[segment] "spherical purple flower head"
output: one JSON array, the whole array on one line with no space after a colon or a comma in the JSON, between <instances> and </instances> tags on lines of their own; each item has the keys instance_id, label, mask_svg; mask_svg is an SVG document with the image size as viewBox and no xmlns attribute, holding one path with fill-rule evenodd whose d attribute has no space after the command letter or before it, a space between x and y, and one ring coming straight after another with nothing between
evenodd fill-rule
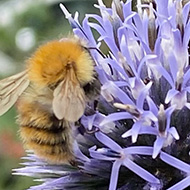
<instances>
[{"instance_id":1,"label":"spherical purple flower head","mask_svg":"<svg viewBox=\"0 0 190 190\"><path fill-rule=\"evenodd\" d=\"M76 141L74 147L78 167L66 165L49 165L32 154L28 154L28 162L24 163L26 167L15 170L16 174L31 176L40 179L43 184L29 189L91 190L102 189L116 190L155 189L181 190L190 187L189 147L190 141L190 101L189 97L190 89L190 76L188 47L190 35L190 22L189 17L190 5L189 1L175 0L149 0L137 3L136 11L132 11L132 0L128 0L124 3L117 0L113 0L112 7L108 8L99 0L96 6L100 11L101 15L87 14L81 25L78 20L78 13L73 17L62 4L61 8L73 28L73 33L82 40L94 59L99 77L102 86L97 108L94 108L93 104L89 104L77 127L73 125ZM93 37L92 29L97 31L99 35L97 40ZM102 44L107 47L107 54L103 54Z\"/></svg>"}]
</instances>

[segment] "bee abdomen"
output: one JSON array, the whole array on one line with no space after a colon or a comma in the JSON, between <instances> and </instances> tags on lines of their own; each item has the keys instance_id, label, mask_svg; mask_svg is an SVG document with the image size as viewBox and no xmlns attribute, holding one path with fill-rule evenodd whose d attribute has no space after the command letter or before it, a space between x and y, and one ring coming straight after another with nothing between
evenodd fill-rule
<instances>
[{"instance_id":1,"label":"bee abdomen","mask_svg":"<svg viewBox=\"0 0 190 190\"><path fill-rule=\"evenodd\" d=\"M63 128L61 132L61 130L54 131L56 130L52 131L46 129L42 129L34 127L28 126L22 126L20 130L20 133L23 141L25 142L32 141L38 144L50 145L54 146L55 145L64 144L66 139L64 137L64 132Z\"/></svg>"},{"instance_id":2,"label":"bee abdomen","mask_svg":"<svg viewBox=\"0 0 190 190\"><path fill-rule=\"evenodd\" d=\"M23 105L22 103L18 108L19 112L18 120L17 120L20 125L20 136L24 143L26 149L33 150L36 155L46 161L53 164L66 163L72 162L74 160L73 151L73 141L71 129L68 122L62 120L58 120L55 116L49 113L45 110L40 108L40 107L33 104L26 104L25 101Z\"/></svg>"},{"instance_id":3,"label":"bee abdomen","mask_svg":"<svg viewBox=\"0 0 190 190\"><path fill-rule=\"evenodd\" d=\"M70 128L64 125L61 128L54 125L52 125L52 127L48 129L43 129L38 126L21 126L20 130L20 134L23 141L27 149L33 150L35 154L47 161L51 163L64 163L69 162L73 160L72 144L71 137Z\"/></svg>"},{"instance_id":4,"label":"bee abdomen","mask_svg":"<svg viewBox=\"0 0 190 190\"><path fill-rule=\"evenodd\" d=\"M72 131L70 126L68 122L61 120L57 119L51 111L45 102L42 105L41 97L44 101L44 95L39 95L37 91L36 91L31 87L33 89L28 89L28 91L20 97L17 107L19 113L17 121L20 126L20 136L24 143L26 149L33 150L36 155L49 163L56 164L69 163L73 162L74 158L73 153L73 140Z\"/></svg>"}]
</instances>

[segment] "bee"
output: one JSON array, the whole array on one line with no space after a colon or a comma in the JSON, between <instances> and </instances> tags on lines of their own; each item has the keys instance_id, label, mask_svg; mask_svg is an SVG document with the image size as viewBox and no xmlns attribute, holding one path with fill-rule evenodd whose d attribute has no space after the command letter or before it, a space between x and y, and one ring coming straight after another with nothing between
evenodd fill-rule
<instances>
[{"instance_id":1,"label":"bee","mask_svg":"<svg viewBox=\"0 0 190 190\"><path fill-rule=\"evenodd\" d=\"M58 164L63 163L72 163L74 160L73 146L74 138L72 133L71 124L79 120L85 111L86 104L91 101L96 99L100 92L100 83L98 79L98 76L94 68L95 64L88 48L84 47L78 39L72 38L62 38L64 39L51 41L39 47L33 55L26 61L26 70L10 77L4 79L0 81L0 115L2 115L6 112L16 103L18 112L17 121L20 126L20 136L26 148L34 151L37 156L50 163L54 163Z\"/></svg>"}]
</instances>

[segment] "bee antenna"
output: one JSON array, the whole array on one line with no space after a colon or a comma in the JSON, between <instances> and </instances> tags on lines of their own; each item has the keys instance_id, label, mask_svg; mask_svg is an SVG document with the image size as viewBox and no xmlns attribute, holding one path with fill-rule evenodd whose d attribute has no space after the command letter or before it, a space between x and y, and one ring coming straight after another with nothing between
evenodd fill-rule
<instances>
[{"instance_id":1,"label":"bee antenna","mask_svg":"<svg viewBox=\"0 0 190 190\"><path fill-rule=\"evenodd\" d=\"M90 49L95 50L104 58L106 58L106 57L98 48L94 47L89 47L86 49L92 50Z\"/></svg>"},{"instance_id":2,"label":"bee antenna","mask_svg":"<svg viewBox=\"0 0 190 190\"><path fill-rule=\"evenodd\" d=\"M89 50L92 49L96 50L103 58L107 58L106 57L98 48L94 47L87 47L89 48L85 47L85 49ZM110 68L112 74L113 76L113 70L111 66L110 65L109 63L108 65Z\"/></svg>"}]
</instances>

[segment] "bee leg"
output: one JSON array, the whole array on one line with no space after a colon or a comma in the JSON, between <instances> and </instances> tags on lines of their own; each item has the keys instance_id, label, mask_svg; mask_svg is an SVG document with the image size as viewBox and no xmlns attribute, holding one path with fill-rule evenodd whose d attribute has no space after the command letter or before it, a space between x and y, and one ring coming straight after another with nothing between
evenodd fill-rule
<instances>
[{"instance_id":1,"label":"bee leg","mask_svg":"<svg viewBox=\"0 0 190 190\"><path fill-rule=\"evenodd\" d=\"M93 134L101 130L97 127L93 126L91 130L86 129L86 133L89 134Z\"/></svg>"},{"instance_id":2,"label":"bee leg","mask_svg":"<svg viewBox=\"0 0 190 190\"><path fill-rule=\"evenodd\" d=\"M69 164L74 167L77 167L78 165L76 160L74 159L73 159L69 161Z\"/></svg>"}]
</instances>

